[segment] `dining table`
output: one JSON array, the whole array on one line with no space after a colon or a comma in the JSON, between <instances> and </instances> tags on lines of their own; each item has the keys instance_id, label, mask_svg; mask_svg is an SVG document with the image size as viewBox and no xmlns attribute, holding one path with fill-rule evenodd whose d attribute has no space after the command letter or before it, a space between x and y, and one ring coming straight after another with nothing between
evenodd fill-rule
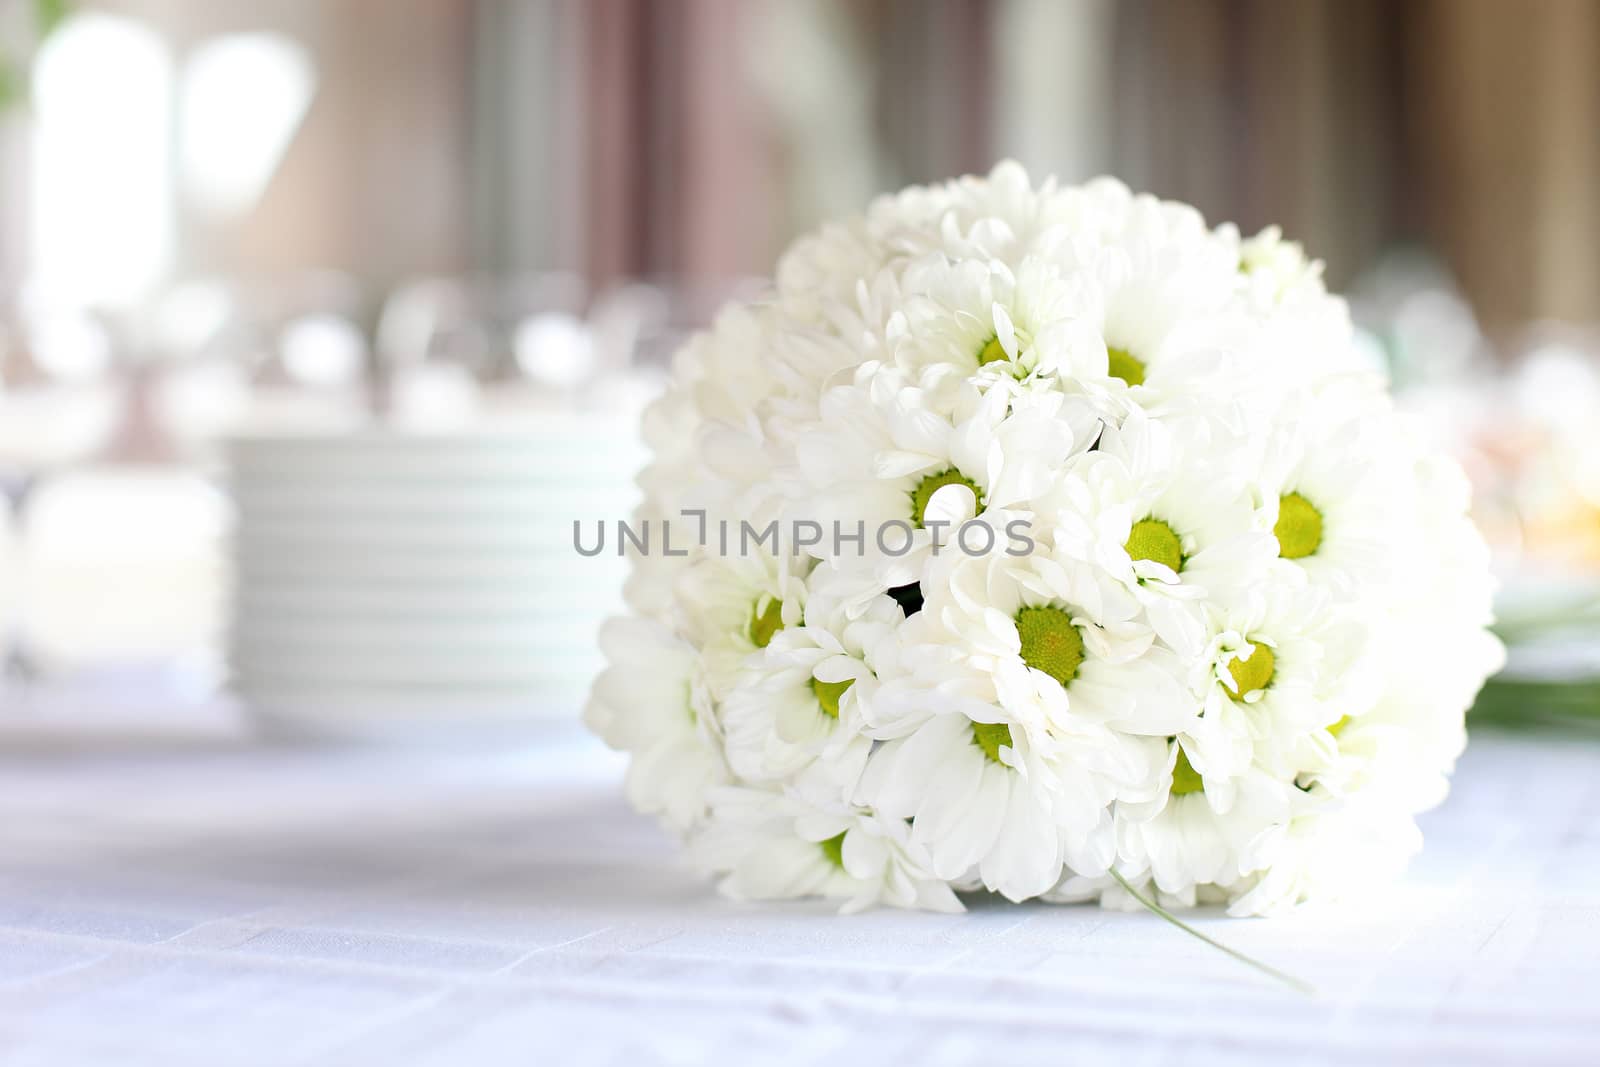
<instances>
[{"instance_id":1,"label":"dining table","mask_svg":"<svg viewBox=\"0 0 1600 1067\"><path fill-rule=\"evenodd\" d=\"M844 916L828 901L732 902L686 865L674 840L624 802L624 761L582 730L575 708L537 709L510 735L329 743L264 736L247 710L220 692L185 692L126 677L97 685L9 684L0 703L0 1063L6 1067L287 1065L700 1064L1118 1064L1594 1064L1600 1051L1600 741L1562 733L1474 731L1447 800L1420 820L1427 843L1400 882L1276 919L1232 919L1206 908L1185 916L1195 929L1304 982L1309 990L1281 984L1150 914L969 896L962 915L880 909Z\"/></svg>"}]
</instances>

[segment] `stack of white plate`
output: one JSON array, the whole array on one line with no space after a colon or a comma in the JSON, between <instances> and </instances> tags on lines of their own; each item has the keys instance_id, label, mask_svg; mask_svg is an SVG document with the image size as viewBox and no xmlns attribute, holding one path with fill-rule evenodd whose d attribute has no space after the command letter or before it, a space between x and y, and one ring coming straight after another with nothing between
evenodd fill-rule
<instances>
[{"instance_id":1,"label":"stack of white plate","mask_svg":"<svg viewBox=\"0 0 1600 1067\"><path fill-rule=\"evenodd\" d=\"M631 419L585 415L553 421L538 431L443 437L378 431L350 435L241 438L230 443L232 483L238 507L230 661L234 689L267 724L288 732L354 736L389 736L525 724L540 716L573 714L600 663L596 638L601 621L620 608L624 563L612 553L585 559L573 548L572 525L629 516L637 497L633 479L644 458Z\"/></svg>"}]
</instances>

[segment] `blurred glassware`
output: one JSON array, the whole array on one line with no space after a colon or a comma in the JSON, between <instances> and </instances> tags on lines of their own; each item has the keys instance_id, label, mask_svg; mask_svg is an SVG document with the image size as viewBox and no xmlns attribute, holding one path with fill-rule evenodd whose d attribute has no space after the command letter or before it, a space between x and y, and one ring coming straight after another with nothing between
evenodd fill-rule
<instances>
[{"instance_id":1,"label":"blurred glassware","mask_svg":"<svg viewBox=\"0 0 1600 1067\"><path fill-rule=\"evenodd\" d=\"M1600 578L1600 419L1600 340L1594 332L1556 324L1540 324L1527 331L1518 343L1519 356L1500 396L1502 409L1511 410L1515 423L1507 441L1521 444L1518 452L1507 457L1522 529L1524 565Z\"/></svg>"},{"instance_id":2,"label":"blurred glassware","mask_svg":"<svg viewBox=\"0 0 1600 1067\"><path fill-rule=\"evenodd\" d=\"M588 294L582 280L571 274L540 274L501 279L486 277L416 279L397 288L384 305L377 328L378 373L387 414L396 425L436 429L459 428L471 421L555 405L569 398L597 372L592 335L584 316Z\"/></svg>"},{"instance_id":3,"label":"blurred glassware","mask_svg":"<svg viewBox=\"0 0 1600 1067\"><path fill-rule=\"evenodd\" d=\"M704 278L692 280L657 278L628 281L608 290L603 299L612 299L633 310L635 321L630 363L635 366L668 368L675 352L691 334L709 327L722 307L732 301L759 303L772 286L770 280L759 277L732 277L723 279Z\"/></svg>"},{"instance_id":4,"label":"blurred glassware","mask_svg":"<svg viewBox=\"0 0 1600 1067\"><path fill-rule=\"evenodd\" d=\"M221 439L241 428L250 416L251 378L266 346L247 323L235 288L218 279L198 279L177 284L155 303L148 325L148 341L154 377L151 400L154 419L178 456L206 470L221 463Z\"/></svg>"},{"instance_id":5,"label":"blurred glassware","mask_svg":"<svg viewBox=\"0 0 1600 1067\"><path fill-rule=\"evenodd\" d=\"M345 273L321 271L245 289L245 316L251 332L267 341L259 361L252 366L250 406L246 419L247 428L257 431L276 429L323 432L355 429L370 421L375 401L367 336L362 327L364 300L358 283Z\"/></svg>"},{"instance_id":6,"label":"blurred glassware","mask_svg":"<svg viewBox=\"0 0 1600 1067\"><path fill-rule=\"evenodd\" d=\"M242 281L197 280L174 287L147 309L111 316L23 305L0 367L0 478L16 514L15 589L9 660L14 677L81 672L144 661L215 678L225 590L223 534L231 523L231 504L205 473L220 464L220 441L250 428L288 428L303 432L349 431L371 418L371 388L360 291L341 273L319 272L284 280Z\"/></svg>"},{"instance_id":7,"label":"blurred glassware","mask_svg":"<svg viewBox=\"0 0 1600 1067\"><path fill-rule=\"evenodd\" d=\"M373 411L373 384L369 345L363 327L365 301L358 285L342 273L322 271L286 279L251 280L191 279L173 286L155 304L141 325L151 383L148 407L171 452L209 469L221 464L221 441L235 433L276 429L324 432L355 429L369 422Z\"/></svg>"},{"instance_id":8,"label":"blurred glassware","mask_svg":"<svg viewBox=\"0 0 1600 1067\"><path fill-rule=\"evenodd\" d=\"M1364 335L1375 339L1384 352L1390 376L1398 391L1420 385L1456 383L1497 372L1496 352L1482 332L1470 305L1441 260L1418 248L1403 247L1389 251L1350 287L1348 297L1354 320Z\"/></svg>"},{"instance_id":9,"label":"blurred glassware","mask_svg":"<svg viewBox=\"0 0 1600 1067\"><path fill-rule=\"evenodd\" d=\"M580 401L591 406L621 405L640 411L663 390L675 353L692 334L709 326L722 306L732 300L758 301L771 285L765 278L737 278L720 281L702 280L694 283L636 280L624 281L600 292L589 312L597 372L579 395Z\"/></svg>"},{"instance_id":10,"label":"blurred glassware","mask_svg":"<svg viewBox=\"0 0 1600 1067\"><path fill-rule=\"evenodd\" d=\"M0 465L9 493L39 474L89 456L109 442L119 423L123 398L112 331L106 319L85 310L31 306L25 301L16 316L0 367Z\"/></svg>"}]
</instances>

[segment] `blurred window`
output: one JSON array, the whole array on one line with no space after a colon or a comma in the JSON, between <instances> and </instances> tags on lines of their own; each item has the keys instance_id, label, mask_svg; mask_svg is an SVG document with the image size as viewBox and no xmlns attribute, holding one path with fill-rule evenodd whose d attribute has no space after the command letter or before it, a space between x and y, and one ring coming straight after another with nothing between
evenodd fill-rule
<instances>
[{"instance_id":1,"label":"blurred window","mask_svg":"<svg viewBox=\"0 0 1600 1067\"><path fill-rule=\"evenodd\" d=\"M158 34L136 21L114 15L87 14L69 19L40 49L34 70L34 109L32 279L41 297L51 304L126 306L149 294L163 279L172 254L174 223L172 169L170 164L172 57Z\"/></svg>"},{"instance_id":2,"label":"blurred window","mask_svg":"<svg viewBox=\"0 0 1600 1067\"><path fill-rule=\"evenodd\" d=\"M183 69L180 88L180 160L184 191L195 208L216 217L238 216L254 206L278 167L310 104L316 77L307 50L280 34L250 33L217 37L197 47Z\"/></svg>"}]
</instances>

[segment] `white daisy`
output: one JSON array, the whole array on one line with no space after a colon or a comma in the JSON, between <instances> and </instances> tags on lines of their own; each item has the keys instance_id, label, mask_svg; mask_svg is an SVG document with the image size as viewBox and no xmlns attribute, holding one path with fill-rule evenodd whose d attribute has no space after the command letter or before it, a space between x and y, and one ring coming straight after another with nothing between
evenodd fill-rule
<instances>
[{"instance_id":1,"label":"white daisy","mask_svg":"<svg viewBox=\"0 0 1600 1067\"><path fill-rule=\"evenodd\" d=\"M1139 200L1124 234L1113 244L1074 246L1071 253L1076 296L1084 324L1094 329L1106 351L1106 374L1083 383L1124 407L1134 402L1157 414L1208 407L1227 412L1231 422L1239 420L1232 410L1248 403L1265 408L1272 386L1258 370L1255 350L1249 343L1250 319L1229 300L1237 288L1232 266L1233 252L1194 227L1188 214L1171 218L1153 201Z\"/></svg>"},{"instance_id":2,"label":"white daisy","mask_svg":"<svg viewBox=\"0 0 1600 1067\"><path fill-rule=\"evenodd\" d=\"M1407 492L1404 466L1394 452L1398 438L1388 417L1389 407L1370 379L1341 379L1291 405L1270 435L1261 482L1260 525L1277 539L1279 556L1305 575L1345 598L1358 592L1380 593L1394 580L1405 555L1393 547L1409 545L1415 526L1415 495Z\"/></svg>"},{"instance_id":3,"label":"white daisy","mask_svg":"<svg viewBox=\"0 0 1600 1067\"><path fill-rule=\"evenodd\" d=\"M1250 763L1288 781L1309 762L1316 763L1328 728L1346 717L1363 714L1376 701L1381 680L1378 663L1370 654L1371 631L1354 618L1333 610L1327 597L1314 590L1279 590L1216 618L1214 634L1205 654L1191 664L1189 682L1204 704L1200 717L1178 736L1185 759L1214 795L1225 795L1231 779Z\"/></svg>"},{"instance_id":4,"label":"white daisy","mask_svg":"<svg viewBox=\"0 0 1600 1067\"><path fill-rule=\"evenodd\" d=\"M781 794L755 789L725 788L712 793L713 814L690 842L690 858L709 871L723 875L719 885L723 893L737 900L762 900L814 896L845 900L842 912L858 911L876 903L951 912L964 910L947 883L928 874L925 857L910 839L905 823L856 809L813 807Z\"/></svg>"},{"instance_id":5,"label":"white daisy","mask_svg":"<svg viewBox=\"0 0 1600 1067\"><path fill-rule=\"evenodd\" d=\"M937 367L986 384L1040 373L1071 378L1105 377L1105 347L1084 321L1088 309L1081 288L1065 282L1057 266L1040 258L1027 258L1014 270L998 260L952 262L940 254L911 263L900 277L900 288L905 295L903 309L887 320L883 348L901 370L915 377Z\"/></svg>"},{"instance_id":6,"label":"white daisy","mask_svg":"<svg viewBox=\"0 0 1600 1067\"><path fill-rule=\"evenodd\" d=\"M705 556L684 572L675 590L684 615L684 632L699 651L708 685L714 699L723 700L734 686L740 670L750 655L767 647L778 632L801 621L804 612L806 559L756 549L748 556Z\"/></svg>"},{"instance_id":7,"label":"white daisy","mask_svg":"<svg viewBox=\"0 0 1600 1067\"><path fill-rule=\"evenodd\" d=\"M629 801L641 812L659 815L666 824L680 832L691 828L704 814L709 789L728 780L713 714L694 649L658 624L643 620L611 619L601 628L600 645L609 663L596 682L583 716L587 725L613 747L632 754L626 782Z\"/></svg>"},{"instance_id":8,"label":"white daisy","mask_svg":"<svg viewBox=\"0 0 1600 1067\"><path fill-rule=\"evenodd\" d=\"M1237 916L1282 914L1309 900L1333 901L1362 890L1370 891L1393 880L1421 845L1421 835L1413 818L1393 805L1392 798L1375 791L1336 800L1302 793L1290 799L1293 811L1281 833L1275 836L1271 853L1257 858L1254 870L1231 887L1228 914Z\"/></svg>"},{"instance_id":9,"label":"white daisy","mask_svg":"<svg viewBox=\"0 0 1600 1067\"><path fill-rule=\"evenodd\" d=\"M1058 879L1063 861L1062 836L1053 817L1052 785L1039 762L1020 749L1021 741L1006 724L976 722L959 713L933 715L909 736L884 743L872 753L858 789L858 800L890 818L911 819L911 843L929 853L932 873L944 880L964 880L973 872L985 887L1018 901L1046 891Z\"/></svg>"},{"instance_id":10,"label":"white daisy","mask_svg":"<svg viewBox=\"0 0 1600 1067\"><path fill-rule=\"evenodd\" d=\"M1192 907L1205 887L1228 886L1271 860L1261 855L1261 837L1287 824L1296 787L1265 772L1252 769L1234 779L1225 792L1206 788L1184 759L1181 747L1174 741L1171 748L1174 765L1170 797L1155 817L1128 817L1119 809L1116 821L1119 872L1132 884L1152 883L1165 900ZM1114 905L1123 903L1107 881L1099 883Z\"/></svg>"},{"instance_id":11,"label":"white daisy","mask_svg":"<svg viewBox=\"0 0 1600 1067\"><path fill-rule=\"evenodd\" d=\"M1113 857L1108 804L1121 794L1147 800L1162 751L1159 741L1120 732L1111 723L1165 720L1183 702L1170 654L1150 648L1148 639L1120 628L1128 602L1107 605L1095 583L1042 558L994 557L943 562L930 569L925 607L905 627L904 675L884 682L868 730L893 739L874 752L862 780L861 799L884 811L913 818L913 838L926 844L942 877L961 878L974 869L981 884L1011 897L1041 893L1058 880L1063 861L1077 870L1103 871Z\"/></svg>"},{"instance_id":12,"label":"white daisy","mask_svg":"<svg viewBox=\"0 0 1600 1067\"><path fill-rule=\"evenodd\" d=\"M1182 657L1197 655L1208 635L1207 602L1239 603L1258 595L1278 546L1271 536L1258 529L1253 482L1259 460L1250 446L1218 425L1192 420L1170 424L1155 422L1135 408L1118 426L1105 429L1096 451L1082 457L1057 484L1044 510L1054 521L1056 551L1091 564L1135 595L1156 634Z\"/></svg>"},{"instance_id":13,"label":"white daisy","mask_svg":"<svg viewBox=\"0 0 1600 1067\"><path fill-rule=\"evenodd\" d=\"M845 603L828 590L828 578L838 573L825 566L814 573L802 622L776 632L766 647L746 658L737 683L722 704L720 716L730 766L743 781L775 783L789 780L798 791L829 801L850 796L872 744L861 731L861 702L869 700L878 683L872 667L874 654L904 616L889 596L879 596L852 617Z\"/></svg>"},{"instance_id":14,"label":"white daisy","mask_svg":"<svg viewBox=\"0 0 1600 1067\"><path fill-rule=\"evenodd\" d=\"M996 521L998 512L1044 491L1069 454L1084 445L1074 438L1072 420L1060 417L1066 401L1058 395L1027 396L965 388L951 416L940 416L923 405L925 394L892 368L868 366L854 383L825 393L819 424L797 443L797 460L808 486L790 505L789 516L814 522L823 535L810 552L871 578L866 587L872 592L916 581L926 561L941 554L1003 551L1017 539ZM985 528L962 534L964 524L980 517Z\"/></svg>"},{"instance_id":15,"label":"white daisy","mask_svg":"<svg viewBox=\"0 0 1600 1067\"><path fill-rule=\"evenodd\" d=\"M1252 238L1238 241L1239 272L1246 278L1253 297L1265 304L1271 305L1326 296L1322 278L1324 266L1323 261L1310 259L1300 244L1283 239L1281 228L1271 225ZM1238 240L1236 231L1227 226L1222 233L1225 239Z\"/></svg>"}]
</instances>

